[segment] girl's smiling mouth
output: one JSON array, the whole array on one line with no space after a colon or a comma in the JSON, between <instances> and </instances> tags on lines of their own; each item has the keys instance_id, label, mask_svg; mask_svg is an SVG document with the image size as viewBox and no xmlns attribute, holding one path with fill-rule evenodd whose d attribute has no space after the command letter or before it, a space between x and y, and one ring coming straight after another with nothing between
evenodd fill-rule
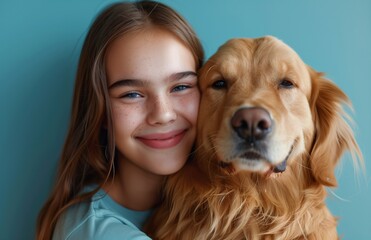
<instances>
[{"instance_id":1,"label":"girl's smiling mouth","mask_svg":"<svg viewBox=\"0 0 371 240\"><path fill-rule=\"evenodd\" d=\"M175 146L179 144L183 138L187 130L188 129L180 129L182 130L177 130L166 133L162 133L150 134L137 137L135 138L137 139L147 146L151 148L162 149L170 148Z\"/></svg>"}]
</instances>

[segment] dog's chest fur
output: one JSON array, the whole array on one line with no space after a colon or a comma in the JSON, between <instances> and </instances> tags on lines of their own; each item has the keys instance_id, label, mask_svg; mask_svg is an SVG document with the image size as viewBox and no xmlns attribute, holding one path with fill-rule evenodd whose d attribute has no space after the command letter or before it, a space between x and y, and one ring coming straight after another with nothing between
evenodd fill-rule
<instances>
[{"instance_id":1,"label":"dog's chest fur","mask_svg":"<svg viewBox=\"0 0 371 240\"><path fill-rule=\"evenodd\" d=\"M325 226L332 227L336 224L336 219L331 216L323 203L326 193L322 187L314 186L302 186L289 175L263 181L260 176L245 172L231 174L222 169L213 169L214 176L208 176L202 170L198 168L195 162L189 162L180 174L170 178L167 184L164 205L170 212L162 210L162 214L168 214L169 218L166 224L173 226L172 233L164 234L168 236L164 239L300 239L304 236L309 236L318 229ZM319 224L305 224L309 222L315 222ZM176 199L171 198L176 195Z\"/></svg>"}]
</instances>

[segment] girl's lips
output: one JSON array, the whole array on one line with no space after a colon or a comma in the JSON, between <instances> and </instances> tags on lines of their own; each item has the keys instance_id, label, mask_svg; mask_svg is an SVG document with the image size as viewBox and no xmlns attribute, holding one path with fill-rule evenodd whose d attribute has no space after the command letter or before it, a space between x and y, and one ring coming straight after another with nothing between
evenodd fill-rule
<instances>
[{"instance_id":1,"label":"girl's lips","mask_svg":"<svg viewBox=\"0 0 371 240\"><path fill-rule=\"evenodd\" d=\"M153 148L160 149L170 148L176 146L183 138L186 132L187 131L183 129L181 130L173 131L168 133L160 134L151 134L138 137L136 137L137 139L149 147Z\"/></svg>"}]
</instances>

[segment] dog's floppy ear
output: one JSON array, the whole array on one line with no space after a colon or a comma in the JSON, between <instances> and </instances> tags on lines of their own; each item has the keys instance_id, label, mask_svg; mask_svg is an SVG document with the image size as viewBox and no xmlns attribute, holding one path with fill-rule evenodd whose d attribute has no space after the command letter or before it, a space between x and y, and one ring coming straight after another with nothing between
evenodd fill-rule
<instances>
[{"instance_id":1,"label":"dog's floppy ear","mask_svg":"<svg viewBox=\"0 0 371 240\"><path fill-rule=\"evenodd\" d=\"M329 80L325 79L322 74L308 67L312 82L312 90L310 102L315 131L314 140L310 154L310 163L314 178L321 184L332 187L337 186L337 181L335 177L335 167L345 150L349 150L353 156L358 156L358 159L362 160L361 152L355 140L353 132L346 120L350 120L341 106L345 104L349 106L350 102L348 98L342 90Z\"/></svg>"}]
</instances>

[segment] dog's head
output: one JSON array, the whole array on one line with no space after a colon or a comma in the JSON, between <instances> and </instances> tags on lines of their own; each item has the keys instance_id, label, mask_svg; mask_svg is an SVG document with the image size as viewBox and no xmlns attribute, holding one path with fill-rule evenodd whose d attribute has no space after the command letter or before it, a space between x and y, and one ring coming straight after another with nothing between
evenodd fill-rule
<instances>
[{"instance_id":1,"label":"dog's head","mask_svg":"<svg viewBox=\"0 0 371 240\"><path fill-rule=\"evenodd\" d=\"M246 171L259 173L263 176L283 172L299 159L308 159L300 164L310 170L314 180L329 186L336 186L336 180L334 174L334 169L342 154L347 149L359 153L358 147L354 139L352 131L344 119L341 105L348 102L346 95L334 84L305 64L293 50L281 41L273 37L265 37L256 39L232 39L225 44L209 59L200 72L200 87L202 94L199 119L197 146L202 152L216 156L213 161L217 161L221 166L226 165L231 166L235 172Z\"/></svg>"}]
</instances>

